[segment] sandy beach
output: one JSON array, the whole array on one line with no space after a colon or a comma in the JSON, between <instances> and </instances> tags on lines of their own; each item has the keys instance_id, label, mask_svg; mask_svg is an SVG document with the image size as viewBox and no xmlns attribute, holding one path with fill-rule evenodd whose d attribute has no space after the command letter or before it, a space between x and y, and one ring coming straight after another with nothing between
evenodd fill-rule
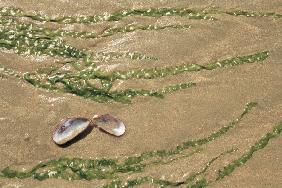
<instances>
[{"instance_id":1,"label":"sandy beach","mask_svg":"<svg viewBox=\"0 0 282 188\"><path fill-rule=\"evenodd\" d=\"M256 0L251 2L239 1L226 2L218 0L207 3L195 0L161 1L110 1L70 0L37 1L1 0L0 7L11 7L20 9L25 13L18 16L0 14L0 19L13 18L18 22L31 23L36 26L50 29L51 33L57 30L83 32L97 31L102 37L91 38L75 37L66 34L58 37L67 44L88 54L103 53L126 53L120 57L110 57L108 61L96 60L95 64L104 72L124 71L179 66L183 64L195 64L204 66L214 62L220 62L220 66L211 70L187 71L177 74L170 73L166 76L149 79L133 77L129 79L118 78L112 81L113 85L109 92L137 89L160 91L161 88L182 83L193 82L195 86L167 93L162 98L151 96L143 96L129 97L131 103L123 103L116 100L100 102L95 99L69 92L56 91L45 89L40 85L36 87L22 78L0 72L0 171L0 187L69 187L114 187L114 182L118 182L117 187L135 186L140 187L187 187L191 184L215 187L282 187L281 137L282 105L282 0L266 1ZM156 154L132 165L128 165L126 170L113 169L109 176L93 177L86 179L71 168L55 174L53 178L47 170L48 177L41 181L35 177L46 169L42 167L23 178L14 176L10 177L2 171L8 167L19 172L28 172L38 164L67 157L69 159L78 158L85 160L114 159L119 164L133 156L139 156L145 153L159 151L175 151L184 143L182 151L164 155ZM124 121L126 125L126 133L121 137L113 137L94 128L86 137L61 148L52 141L52 134L60 120L67 117L92 117L96 114L110 113ZM84 59L56 55L52 56L44 54L40 55L21 54L2 45L4 36L1 32L0 65L20 74L54 66L63 66L59 63L68 60L83 63ZM127 10L163 8L185 8L205 12L206 18L181 16L171 13L155 16L133 15L121 17L118 21L100 21L96 23L62 23L54 21L38 20L26 15L42 14L54 18L102 15ZM224 60L240 57L247 57L256 59L251 63L244 63L224 67ZM130 24L140 28L133 31L117 32L110 36L102 35L107 29L123 27ZM163 29L139 29L147 25L163 26ZM241 116L249 102L257 104L245 114ZM226 14L235 10L248 11L243 15ZM142 58L130 58L130 52L142 53ZM257 60L255 54L268 53L264 60ZM103 87L96 79L92 79L93 84L98 87ZM185 142L199 140L187 148ZM56 35L48 35L47 40L55 40ZM1 28L13 28L3 22ZM225 132L220 132L221 128L227 127L232 124ZM141 170L132 170L128 167L137 167ZM130 185L130 180L139 180L134 182ZM228 165L229 170L223 170Z\"/></svg>"}]
</instances>

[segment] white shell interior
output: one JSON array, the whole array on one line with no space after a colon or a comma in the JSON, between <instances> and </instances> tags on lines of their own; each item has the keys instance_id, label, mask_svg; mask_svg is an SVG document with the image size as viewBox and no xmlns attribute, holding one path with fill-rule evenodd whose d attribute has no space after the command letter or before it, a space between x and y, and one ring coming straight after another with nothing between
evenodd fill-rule
<instances>
[{"instance_id":1,"label":"white shell interior","mask_svg":"<svg viewBox=\"0 0 282 188\"><path fill-rule=\"evenodd\" d=\"M113 129L114 130L112 130L114 135L116 136L120 136L124 134L125 132L125 126L123 122L119 122L118 127Z\"/></svg>"}]
</instances>

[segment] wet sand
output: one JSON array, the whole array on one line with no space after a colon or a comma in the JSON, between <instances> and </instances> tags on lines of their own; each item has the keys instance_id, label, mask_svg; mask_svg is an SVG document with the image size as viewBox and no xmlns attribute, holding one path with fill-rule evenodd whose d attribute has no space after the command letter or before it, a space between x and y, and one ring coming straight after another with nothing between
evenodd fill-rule
<instances>
[{"instance_id":1,"label":"wet sand","mask_svg":"<svg viewBox=\"0 0 282 188\"><path fill-rule=\"evenodd\" d=\"M118 23L105 23L112 25L131 23L155 23L159 24L176 23L191 24L193 28L181 30L167 29L159 31L139 31L98 39L67 39L73 46L93 52L100 51L136 51L159 57L159 61L142 61L126 59L113 60L107 64L120 64L116 70L127 70L135 68L171 66L186 63L206 64L218 60L254 53L265 50L269 51L269 58L262 62L208 71L193 72L149 80L140 80L116 81L114 87L118 89L134 88L153 89L186 81L195 81L198 86L173 93L162 99L150 97L135 97L131 104L111 103L100 103L69 94L49 91L35 87L21 80L11 77L0 78L0 152L0 169L10 166L15 169L29 169L40 162L59 158L63 156L87 159L104 158L122 158L149 151L174 148L185 141L204 137L217 130L241 114L246 103L252 101L257 102L258 106L247 115L239 125L223 136L203 146L200 152L187 158L178 160L167 165L149 167L143 172L135 174L122 174L122 180L138 177L150 176L171 181L181 181L204 166L209 160L221 153L232 148L238 148L238 150L219 159L206 173L207 177L214 179L215 171L243 154L258 140L282 120L282 34L281 30L282 20L269 17L251 17L223 15L215 15L217 21L199 20L190 20L179 17L165 17L157 18L129 17ZM217 7L221 10L240 9L245 10L282 13L282 2L277 0L270 2L256 0L249 4L244 1L234 1L228 4L218 0L208 4L197 1L156 1L152 3L148 1L118 1L114 3L110 1L88 1L84 0L79 3L70 0L44 1L9 1L1 0L0 6L14 6L28 12L41 11L45 14L57 16L70 15L92 15L132 8L157 7L181 7L194 8ZM210 184L211 187L282 187L282 181L280 177L282 171L281 155L282 136L270 141L267 146L254 154L252 158L224 179ZM126 134L120 138L111 137L95 129L83 139L65 148L60 148L52 142L51 135L56 125L62 118L76 116L91 117L95 114L103 114L111 113L123 120L127 126ZM100 187L111 180L80 180L70 181L59 179L49 179L42 181L31 179L14 179L0 178L0 187ZM25 57L0 50L0 63L21 72L34 70L46 63L52 63L56 58L48 58L39 63L30 57ZM157 186L152 184L144 184L140 187L152 187ZM78 24L75 28L89 27Z\"/></svg>"}]
</instances>

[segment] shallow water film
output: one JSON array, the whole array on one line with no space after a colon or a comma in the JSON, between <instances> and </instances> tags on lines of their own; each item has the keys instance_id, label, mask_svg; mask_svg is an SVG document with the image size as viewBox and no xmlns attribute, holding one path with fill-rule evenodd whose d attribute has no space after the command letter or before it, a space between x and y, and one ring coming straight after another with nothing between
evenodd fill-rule
<instances>
[{"instance_id":1,"label":"shallow water film","mask_svg":"<svg viewBox=\"0 0 282 188\"><path fill-rule=\"evenodd\" d=\"M280 175L282 171L281 157L282 105L282 65L281 61L282 37L282 9L278 0L269 2L257 1L250 3L243 1L224 3L218 0L208 4L200 1L179 1L175 2L163 1L115 1L91 1L83 0L79 2L70 0L42 1L0 1L0 126L0 186L5 187L176 187L282 187ZM98 128L92 128L83 136L61 147L52 142L52 134L61 119L75 117L91 118L96 114L109 114L122 119L127 129L125 134L119 137L99 133Z\"/></svg>"}]
</instances>

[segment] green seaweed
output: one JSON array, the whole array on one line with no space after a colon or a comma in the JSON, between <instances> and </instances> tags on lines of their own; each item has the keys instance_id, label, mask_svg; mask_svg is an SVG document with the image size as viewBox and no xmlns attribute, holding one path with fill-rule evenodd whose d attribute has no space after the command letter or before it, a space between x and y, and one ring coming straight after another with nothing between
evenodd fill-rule
<instances>
[{"instance_id":1,"label":"green seaweed","mask_svg":"<svg viewBox=\"0 0 282 188\"><path fill-rule=\"evenodd\" d=\"M67 58L82 59L85 63L94 62L109 61L113 59L117 59L122 57L129 58L133 60L139 60L143 59L152 60L156 60L159 58L147 56L143 54L136 52L102 52L93 54L89 54L89 53L71 46L61 39L62 36L71 36L76 38L78 37L85 38L83 37L90 38L91 36L94 38L104 37L109 36L109 32L111 29L111 36L120 32L131 32L129 27L134 29L132 30L158 30L168 28L184 28L189 26L183 25L184 26L176 25L161 26L151 25L144 25L146 26L139 25L127 26L119 28L115 28L115 31L111 28L96 36L97 37L92 36L92 33L84 32L77 32L58 30L52 30L47 28L39 27L34 24L30 24L22 23L13 19L3 19L2 17L0 24L0 48L11 50L18 54L29 55L34 55L41 56L39 55L55 56L59 56Z\"/></svg>"},{"instance_id":2,"label":"green seaweed","mask_svg":"<svg viewBox=\"0 0 282 188\"><path fill-rule=\"evenodd\" d=\"M2 7L0 10L0 15L3 16L26 17L34 20L43 22L43 21L60 23L65 24L81 23L85 24L96 23L106 21L118 21L126 17L133 16L159 17L164 16L176 16L185 17L189 19L204 19L213 20L214 18L208 15L203 11L199 11L190 9L182 8L156 8L136 9L132 9L111 13L104 13L103 15L85 16L66 16L62 17L50 18L48 16L35 13L33 14L25 13L20 9L15 8L11 7Z\"/></svg>"},{"instance_id":3,"label":"green seaweed","mask_svg":"<svg viewBox=\"0 0 282 188\"><path fill-rule=\"evenodd\" d=\"M251 103L247 103L244 110L240 116L234 120L229 123L228 125L224 126L215 132L211 133L209 136L202 138L183 142L182 145L178 145L175 149L171 150L163 150L147 152L142 154L138 156L129 157L125 160L125 164L138 164L143 161L153 157L165 157L178 154L185 150L190 149L188 148L194 147L201 146L210 142L218 138L227 133L230 129L235 128L247 113L248 113L258 104L254 102L249 102Z\"/></svg>"},{"instance_id":4,"label":"green seaweed","mask_svg":"<svg viewBox=\"0 0 282 188\"><path fill-rule=\"evenodd\" d=\"M128 188L140 185L145 183L149 183L153 184L158 185L161 187L165 187L170 186L170 187L174 186L185 185L190 188L203 187L207 186L208 184L207 180L205 178L197 179L197 177L205 173L214 162L221 157L225 155L235 151L236 150L232 149L227 151L226 151L217 156L213 158L205 165L203 169L197 172L190 175L186 180L179 182L174 182L166 180L156 178L147 176L139 178L128 180L126 181L124 185L123 185L121 181L119 181L115 180L108 184L103 186L103 188L115 187L119 188L120 187L124 188Z\"/></svg>"},{"instance_id":5,"label":"green seaweed","mask_svg":"<svg viewBox=\"0 0 282 188\"><path fill-rule=\"evenodd\" d=\"M262 51L264 52L259 52L255 54L248 55L239 57L236 57L219 61L204 65L196 64L184 64L182 65L163 68L159 68L143 69L139 70L123 71L118 71L114 72L108 76L108 79L112 80L119 79L130 79L134 78L151 79L169 76L170 75L176 75L184 72L188 72L204 70L212 70L223 67L234 66L245 64L252 63L265 60L269 55L268 56L268 51ZM83 71L83 74L86 74L91 75L91 70L86 70L88 71ZM96 76L95 74L94 77Z\"/></svg>"},{"instance_id":6,"label":"green seaweed","mask_svg":"<svg viewBox=\"0 0 282 188\"><path fill-rule=\"evenodd\" d=\"M59 56L79 59L87 58L87 54L84 52L67 44L62 40L54 38L50 38L43 36L38 35L28 31L22 31L7 29L0 29L0 36L1 37L0 44L0 48L4 48L10 50L14 50L15 53L29 55L38 55Z\"/></svg>"},{"instance_id":7,"label":"green seaweed","mask_svg":"<svg viewBox=\"0 0 282 188\"><path fill-rule=\"evenodd\" d=\"M35 21L46 22L53 22L61 24L71 24L78 23L85 24L96 23L106 21L119 21L127 17L132 16L155 17L170 16L174 16L185 17L189 19L206 20L215 20L215 18L208 14L220 13L219 14L225 13L234 16L260 17L268 17L281 18L282 15L274 12L260 12L241 10L230 10L230 11L211 9L201 10L182 8L165 8L167 7L159 8L154 8L132 9L124 10L112 13L105 13L101 15L85 16L68 16L52 18L48 16L37 13L32 13L32 14L24 12L20 9L12 7L2 7L0 10L0 16L5 17L24 17L29 18Z\"/></svg>"},{"instance_id":8,"label":"green seaweed","mask_svg":"<svg viewBox=\"0 0 282 188\"><path fill-rule=\"evenodd\" d=\"M22 79L22 74L19 72L12 70L14 69L7 68L4 66L0 64L0 73L4 76L13 76L17 78Z\"/></svg>"},{"instance_id":9,"label":"green seaweed","mask_svg":"<svg viewBox=\"0 0 282 188\"><path fill-rule=\"evenodd\" d=\"M190 175L185 181L181 182L182 183L187 185L187 187L192 187L207 186L208 184L208 180L207 182L206 178L198 179L196 178L204 174L215 161L221 157L227 154L229 154L235 151L237 151L237 149L230 149L232 150L228 150L213 158L207 163L203 169L197 172Z\"/></svg>"},{"instance_id":10,"label":"green seaweed","mask_svg":"<svg viewBox=\"0 0 282 188\"><path fill-rule=\"evenodd\" d=\"M110 87L112 86L112 83L104 79L99 79L103 80L104 84L101 89L94 86L87 82L88 79L76 79L68 77L66 78L67 73L60 75L47 77L45 74L41 74L41 75L37 73L33 74L29 73L25 73L22 77L26 81L33 85L33 86L42 88L50 90L62 91L68 93L70 93L87 98L100 102L107 102L111 101L124 102L130 102L130 99L137 96L152 96L156 97L163 98L165 94L169 94L176 91L183 89L189 88L196 85L195 83L191 82L184 83L167 86L156 90L132 89L127 89L118 91L118 90L114 91L110 91ZM59 86L57 87L58 83L63 84Z\"/></svg>"},{"instance_id":11,"label":"green seaweed","mask_svg":"<svg viewBox=\"0 0 282 188\"><path fill-rule=\"evenodd\" d=\"M51 29L47 27L38 26L38 25L30 23L26 23L10 18L2 17L0 21L0 26L3 29L15 30L20 31L28 31L34 35L43 36L46 38L50 38L67 37L65 36L76 38L88 39L92 38L92 39L112 36L116 34L123 33L127 33L136 31L141 30L141 31L162 30L169 28L176 29L184 29L191 28L191 25L183 24L173 24L161 26L162 25L151 24L143 25L133 24L129 24L122 27L112 27L103 31L104 32L98 33L97 31L93 31L89 32L83 31L77 32L79 31L71 31L59 29Z\"/></svg>"},{"instance_id":12,"label":"green seaweed","mask_svg":"<svg viewBox=\"0 0 282 188\"><path fill-rule=\"evenodd\" d=\"M231 11L226 11L225 13L230 15L237 16L255 17L267 17L282 18L282 14L280 14L272 12L258 12L252 11L238 10L235 10Z\"/></svg>"},{"instance_id":13,"label":"green seaweed","mask_svg":"<svg viewBox=\"0 0 282 188\"><path fill-rule=\"evenodd\" d=\"M234 66L262 61L268 57L268 51L264 51L255 54L244 56L227 59L205 65L191 64L161 68L145 69L119 72L121 71L115 71L111 73L105 73L98 70L96 66L90 66L82 70L74 72L46 71L48 74L40 74L40 72L28 73L24 73L23 79L35 86L46 89L67 92L65 93L70 93L100 102L107 102L114 101L128 103L134 96L152 96L162 98L167 94L197 85L192 82L182 83L165 87L155 90L133 89L129 89L118 91L110 91L114 80L119 79L128 79L137 78L150 79L183 73L183 72L188 71L213 70L219 68L230 66ZM97 79L102 80L102 88L98 88L92 85L88 81L92 79ZM63 85L58 86L59 83Z\"/></svg>"},{"instance_id":14,"label":"green seaweed","mask_svg":"<svg viewBox=\"0 0 282 188\"><path fill-rule=\"evenodd\" d=\"M219 170L217 180L220 180L229 175L237 168L243 165L249 160L251 159L254 154L255 153L260 150L267 146L267 145L269 141L270 140L279 136L282 130L282 121L275 126L271 132L269 132L266 134L260 139L245 153L240 157L227 165L222 169Z\"/></svg>"},{"instance_id":15,"label":"green seaweed","mask_svg":"<svg viewBox=\"0 0 282 188\"><path fill-rule=\"evenodd\" d=\"M53 57L55 56L59 56L67 58L71 58L80 59L86 62L98 62L109 61L113 59L117 59L122 57L129 58L133 60L139 60L143 59L152 60L156 60L159 58L147 56L137 52L106 52L102 53L90 54L89 53L71 46L61 39L59 38L51 38L45 35L41 35L40 33L36 33L28 31L23 31L8 29L0 29L0 38L1 36L0 44L0 48L11 50L18 54L29 55L36 55L38 56L45 55Z\"/></svg>"},{"instance_id":16,"label":"green seaweed","mask_svg":"<svg viewBox=\"0 0 282 188\"><path fill-rule=\"evenodd\" d=\"M185 64L181 65L162 68L155 68L135 70L125 71L115 71L111 73L104 73L100 72L95 68L88 68L77 73L71 73L63 75L56 76L55 74L51 79L64 79L62 78L71 79L69 78L78 79L104 79L112 81L119 79L124 80L136 78L139 79L152 79L164 77L171 75L175 75L180 74L186 72L198 71L203 70L213 70L219 68L236 66L246 64L253 63L265 60L269 55L268 51L259 52L254 54L243 56L236 57L223 60L211 63L205 65L193 64Z\"/></svg>"},{"instance_id":17,"label":"green seaweed","mask_svg":"<svg viewBox=\"0 0 282 188\"><path fill-rule=\"evenodd\" d=\"M93 63L100 62L106 62L117 59L122 58L127 58L133 60L151 60L155 61L159 59L159 58L152 56L148 56L143 54L139 52L133 51L134 52L127 51L123 51L125 52L99 52L91 55L91 61L95 62Z\"/></svg>"},{"instance_id":18,"label":"green seaweed","mask_svg":"<svg viewBox=\"0 0 282 188\"><path fill-rule=\"evenodd\" d=\"M106 37L111 36L118 33L125 33L132 32L138 30L145 30L143 31L150 30L162 30L168 28L180 29L191 28L191 25L179 25L181 24L169 25L162 26L156 25L141 25L131 24L124 27L111 28L104 31L102 34L98 35L97 36L96 38L102 37Z\"/></svg>"}]
</instances>

